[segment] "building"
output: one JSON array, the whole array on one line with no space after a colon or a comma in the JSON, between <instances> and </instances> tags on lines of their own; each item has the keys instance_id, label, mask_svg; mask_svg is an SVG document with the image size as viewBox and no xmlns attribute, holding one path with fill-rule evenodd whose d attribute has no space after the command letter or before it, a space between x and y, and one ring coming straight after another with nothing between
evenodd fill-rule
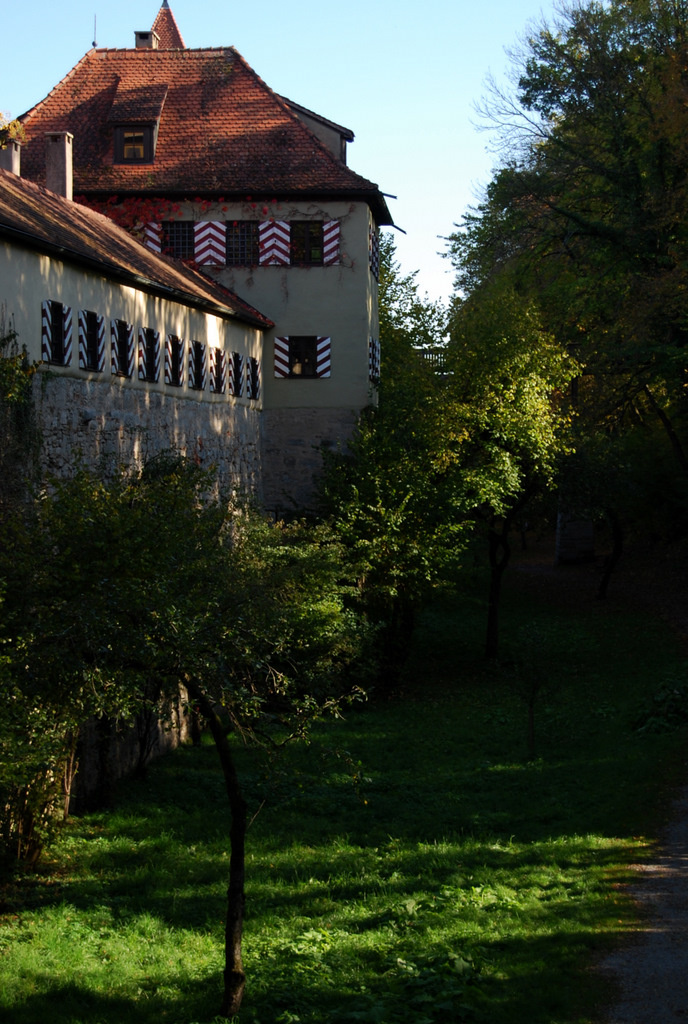
<instances>
[{"instance_id":1,"label":"building","mask_svg":"<svg viewBox=\"0 0 688 1024\"><path fill-rule=\"evenodd\" d=\"M261 460L260 497L270 509L307 504L320 461L319 446L336 444L347 437L360 410L374 399L374 381L378 372L377 229L392 222L381 190L346 166L346 151L352 132L275 94L232 47L187 49L166 0L149 32L137 32L132 49L91 49L46 98L21 117L26 136L22 152L22 175L45 185L46 149L55 137L73 136L73 189L79 203L103 212L140 238L150 250L186 261L241 298L272 324L260 330L260 353L243 356L256 359L262 370L255 439ZM237 374L232 399L246 400L246 376Z\"/></svg>"},{"instance_id":2,"label":"building","mask_svg":"<svg viewBox=\"0 0 688 1024\"><path fill-rule=\"evenodd\" d=\"M204 464L217 466L224 483L260 493L261 474L260 429L263 338L273 322L198 270L152 252L109 219L16 174L18 153L13 144L14 172L0 169L0 300L5 330L13 327L32 361L41 364L35 397L43 437L46 467L57 474L66 472L80 456L87 464L109 466L143 462L161 450L173 448ZM48 146L57 158L58 175L68 167L69 135L52 136Z\"/></svg>"}]
</instances>

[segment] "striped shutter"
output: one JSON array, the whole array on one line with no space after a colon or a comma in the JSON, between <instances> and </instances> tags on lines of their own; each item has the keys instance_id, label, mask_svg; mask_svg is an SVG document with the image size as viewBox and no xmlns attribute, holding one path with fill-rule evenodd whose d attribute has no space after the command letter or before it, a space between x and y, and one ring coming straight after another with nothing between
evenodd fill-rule
<instances>
[{"instance_id":1,"label":"striped shutter","mask_svg":"<svg viewBox=\"0 0 688 1024\"><path fill-rule=\"evenodd\" d=\"M316 374L318 378L330 378L331 362L331 339L328 337L318 337L316 347Z\"/></svg>"},{"instance_id":2,"label":"striped shutter","mask_svg":"<svg viewBox=\"0 0 688 1024\"><path fill-rule=\"evenodd\" d=\"M134 376L135 362L135 329L133 324L127 324L127 365L125 370L126 376L130 378Z\"/></svg>"},{"instance_id":3,"label":"striped shutter","mask_svg":"<svg viewBox=\"0 0 688 1024\"><path fill-rule=\"evenodd\" d=\"M337 220L325 221L323 225L323 265L328 266L340 265L340 222Z\"/></svg>"},{"instance_id":4,"label":"striped shutter","mask_svg":"<svg viewBox=\"0 0 688 1024\"><path fill-rule=\"evenodd\" d=\"M87 310L80 309L78 313L78 337L79 367L83 370L96 370L102 373L105 363L105 321L103 316L97 315L97 352L96 367L89 367L88 362L87 339Z\"/></svg>"},{"instance_id":5,"label":"striped shutter","mask_svg":"<svg viewBox=\"0 0 688 1024\"><path fill-rule=\"evenodd\" d=\"M42 308L41 335L42 339L41 346L42 360L50 363L52 355L52 329L51 306L50 300L44 300L42 303Z\"/></svg>"},{"instance_id":6,"label":"striped shutter","mask_svg":"<svg viewBox=\"0 0 688 1024\"><path fill-rule=\"evenodd\" d=\"M111 322L110 336L111 334L111 373L114 375L119 372L119 359L118 336L118 321L114 318Z\"/></svg>"},{"instance_id":7,"label":"striped shutter","mask_svg":"<svg viewBox=\"0 0 688 1024\"><path fill-rule=\"evenodd\" d=\"M224 222L203 221L194 223L194 242L195 260L199 265L218 264L223 266L226 262L226 236L227 230Z\"/></svg>"},{"instance_id":8,"label":"striped shutter","mask_svg":"<svg viewBox=\"0 0 688 1024\"><path fill-rule=\"evenodd\" d=\"M63 323L64 351L62 365L66 366L71 364L72 356L73 332L73 320L71 307L63 306Z\"/></svg>"},{"instance_id":9,"label":"striped shutter","mask_svg":"<svg viewBox=\"0 0 688 1024\"><path fill-rule=\"evenodd\" d=\"M288 222L278 221L266 221L259 224L259 265L290 265L290 227Z\"/></svg>"},{"instance_id":10,"label":"striped shutter","mask_svg":"<svg viewBox=\"0 0 688 1024\"><path fill-rule=\"evenodd\" d=\"M379 235L378 231L374 224L369 227L369 261L370 269L376 280L379 280L380 260Z\"/></svg>"},{"instance_id":11,"label":"striped shutter","mask_svg":"<svg viewBox=\"0 0 688 1024\"><path fill-rule=\"evenodd\" d=\"M191 389L204 390L206 386L207 364L206 345L192 341L189 346L189 358L188 362L189 372L189 385ZM197 380L195 354L196 346L200 346L200 350L201 356L198 378Z\"/></svg>"},{"instance_id":12,"label":"striped shutter","mask_svg":"<svg viewBox=\"0 0 688 1024\"><path fill-rule=\"evenodd\" d=\"M241 397L243 393L244 377L244 359L242 355L238 353L232 353L230 357L229 368L229 387L230 393L236 397Z\"/></svg>"},{"instance_id":13,"label":"striped shutter","mask_svg":"<svg viewBox=\"0 0 688 1024\"><path fill-rule=\"evenodd\" d=\"M166 338L165 355L165 383L176 386L183 386L184 380L184 352L185 344L183 340L176 335L168 334ZM173 374L173 347L176 341L179 345L179 375L178 379L174 379Z\"/></svg>"},{"instance_id":14,"label":"striped shutter","mask_svg":"<svg viewBox=\"0 0 688 1024\"><path fill-rule=\"evenodd\" d=\"M380 341L370 337L369 342L369 381L378 381L380 374Z\"/></svg>"},{"instance_id":15,"label":"striped shutter","mask_svg":"<svg viewBox=\"0 0 688 1024\"><path fill-rule=\"evenodd\" d=\"M149 249L160 254L162 246L162 224L159 222L147 222L144 226L144 243Z\"/></svg>"},{"instance_id":16,"label":"striped shutter","mask_svg":"<svg viewBox=\"0 0 688 1024\"><path fill-rule=\"evenodd\" d=\"M277 378L284 378L289 376L289 337L276 337L274 343L274 376Z\"/></svg>"}]
</instances>

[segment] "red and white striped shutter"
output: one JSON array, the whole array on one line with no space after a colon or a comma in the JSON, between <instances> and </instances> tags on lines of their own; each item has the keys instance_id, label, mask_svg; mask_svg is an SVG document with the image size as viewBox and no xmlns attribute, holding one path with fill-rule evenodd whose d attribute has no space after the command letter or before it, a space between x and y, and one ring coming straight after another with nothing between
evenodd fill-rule
<instances>
[{"instance_id":1,"label":"red and white striped shutter","mask_svg":"<svg viewBox=\"0 0 688 1024\"><path fill-rule=\"evenodd\" d=\"M380 375L380 341L372 338L369 339L369 381L376 381Z\"/></svg>"},{"instance_id":2,"label":"red and white striped shutter","mask_svg":"<svg viewBox=\"0 0 688 1024\"><path fill-rule=\"evenodd\" d=\"M50 362L52 354L52 333L51 304L50 300L43 300L42 305L41 332L41 346L42 360L46 362Z\"/></svg>"},{"instance_id":3,"label":"red and white striped shutter","mask_svg":"<svg viewBox=\"0 0 688 1024\"><path fill-rule=\"evenodd\" d=\"M116 375L119 371L119 359L118 336L118 321L114 318L111 322L110 337L111 335L111 374Z\"/></svg>"},{"instance_id":4,"label":"red and white striped shutter","mask_svg":"<svg viewBox=\"0 0 688 1024\"><path fill-rule=\"evenodd\" d=\"M159 222L147 222L144 226L144 244L150 249L155 252L160 253L162 248L162 224Z\"/></svg>"},{"instance_id":5,"label":"red and white striped shutter","mask_svg":"<svg viewBox=\"0 0 688 1024\"><path fill-rule=\"evenodd\" d=\"M226 226L224 222L203 221L194 223L194 250L196 262L201 265L224 265L226 261Z\"/></svg>"},{"instance_id":6,"label":"red and white striped shutter","mask_svg":"<svg viewBox=\"0 0 688 1024\"><path fill-rule=\"evenodd\" d=\"M72 357L73 333L73 320L71 307L63 306L63 358L62 365L71 365Z\"/></svg>"},{"instance_id":7,"label":"red and white striped shutter","mask_svg":"<svg viewBox=\"0 0 688 1024\"><path fill-rule=\"evenodd\" d=\"M339 220L330 220L323 223L323 265L328 266L340 265L340 224Z\"/></svg>"},{"instance_id":8,"label":"red and white striped shutter","mask_svg":"<svg viewBox=\"0 0 688 1024\"><path fill-rule=\"evenodd\" d=\"M88 370L87 345L87 311L79 308L78 315L78 352L79 368L83 370Z\"/></svg>"},{"instance_id":9,"label":"red and white striped shutter","mask_svg":"<svg viewBox=\"0 0 688 1024\"><path fill-rule=\"evenodd\" d=\"M289 337L276 337L274 343L274 376L277 378L284 378L289 376Z\"/></svg>"},{"instance_id":10,"label":"red and white striped shutter","mask_svg":"<svg viewBox=\"0 0 688 1024\"><path fill-rule=\"evenodd\" d=\"M379 240L379 234L375 225L370 225L369 232L369 261L370 269L377 281L379 278L380 261Z\"/></svg>"},{"instance_id":11,"label":"red and white striped shutter","mask_svg":"<svg viewBox=\"0 0 688 1024\"><path fill-rule=\"evenodd\" d=\"M147 375L146 358L146 336L144 327L139 327L138 334L138 375L139 379L145 380Z\"/></svg>"},{"instance_id":12,"label":"red and white striped shutter","mask_svg":"<svg viewBox=\"0 0 688 1024\"><path fill-rule=\"evenodd\" d=\"M331 359L331 339L328 337L318 337L316 344L316 376L321 378L330 377Z\"/></svg>"},{"instance_id":13,"label":"red and white striped shutter","mask_svg":"<svg viewBox=\"0 0 688 1024\"><path fill-rule=\"evenodd\" d=\"M266 221L259 224L259 265L290 265L290 226L288 222L278 221Z\"/></svg>"},{"instance_id":14,"label":"red and white striped shutter","mask_svg":"<svg viewBox=\"0 0 688 1024\"><path fill-rule=\"evenodd\" d=\"M133 377L135 368L135 329L133 324L127 324L127 359L126 376L130 378Z\"/></svg>"}]
</instances>

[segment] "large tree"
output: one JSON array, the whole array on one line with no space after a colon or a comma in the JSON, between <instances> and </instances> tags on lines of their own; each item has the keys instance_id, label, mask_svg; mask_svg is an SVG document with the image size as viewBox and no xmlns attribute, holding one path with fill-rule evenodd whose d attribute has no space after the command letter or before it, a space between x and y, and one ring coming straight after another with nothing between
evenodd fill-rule
<instances>
[{"instance_id":1,"label":"large tree","mask_svg":"<svg viewBox=\"0 0 688 1024\"><path fill-rule=\"evenodd\" d=\"M688 6L681 0L614 0L561 7L557 23L534 30L515 59L515 93L493 97L487 108L506 148L504 161L488 187L483 203L467 217L450 244L462 289L471 294L504 273L538 303L545 326L578 358L583 368L577 398L579 410L612 430L637 419L658 418L683 471L687 471L688 407L685 353L688 331L685 299L688 281Z\"/></svg>"}]
</instances>

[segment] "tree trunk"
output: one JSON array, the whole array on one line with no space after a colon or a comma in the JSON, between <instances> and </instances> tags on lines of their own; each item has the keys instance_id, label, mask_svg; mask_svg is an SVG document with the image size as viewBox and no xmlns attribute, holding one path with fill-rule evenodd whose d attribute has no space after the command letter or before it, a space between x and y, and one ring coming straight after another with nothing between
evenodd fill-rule
<instances>
[{"instance_id":1,"label":"tree trunk","mask_svg":"<svg viewBox=\"0 0 688 1024\"><path fill-rule=\"evenodd\" d=\"M230 864L225 935L224 993L220 1009L220 1016L231 1018L239 1012L246 982L242 959L242 938L245 898L244 888L245 872L245 840L247 821L246 803L243 798L230 747L224 727L207 696L198 685L187 679L186 688L210 728L220 760L231 811L230 844Z\"/></svg>"},{"instance_id":2,"label":"tree trunk","mask_svg":"<svg viewBox=\"0 0 688 1024\"><path fill-rule=\"evenodd\" d=\"M488 659L496 659L498 653L499 637L499 612L502 578L510 557L511 550L508 540L508 536L511 522L508 517L503 523L500 532L494 525L490 527L488 533L490 576L485 654Z\"/></svg>"},{"instance_id":3,"label":"tree trunk","mask_svg":"<svg viewBox=\"0 0 688 1024\"><path fill-rule=\"evenodd\" d=\"M598 599L606 599L608 586L613 572L623 553L623 532L619 518L614 509L606 509L605 511L611 530L613 543L611 552L605 560L602 578L598 589L597 596Z\"/></svg>"}]
</instances>

